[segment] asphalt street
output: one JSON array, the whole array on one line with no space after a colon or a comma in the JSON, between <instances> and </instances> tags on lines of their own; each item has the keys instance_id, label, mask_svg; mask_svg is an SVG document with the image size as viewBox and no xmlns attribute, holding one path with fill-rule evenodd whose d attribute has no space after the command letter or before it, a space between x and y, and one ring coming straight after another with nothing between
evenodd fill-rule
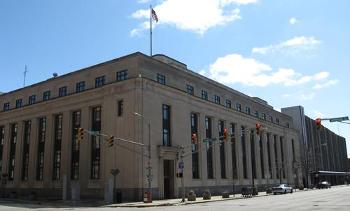
<instances>
[{"instance_id":1,"label":"asphalt street","mask_svg":"<svg viewBox=\"0 0 350 211\"><path fill-rule=\"evenodd\" d=\"M136 210L141 211L156 210L179 211L177 210L206 211L226 211L239 210L246 211L269 210L273 211L288 210L339 210L350 211L350 186L339 186L337 187L333 187L329 189L301 191L291 194L274 195L241 199L228 200L224 201L211 202L187 205L167 206L143 208L101 207L60 207L60 205L55 206L51 206L28 204L18 204L2 201L0 205L0 210L33 210L37 211L48 210L107 210L133 211Z\"/></svg>"}]
</instances>

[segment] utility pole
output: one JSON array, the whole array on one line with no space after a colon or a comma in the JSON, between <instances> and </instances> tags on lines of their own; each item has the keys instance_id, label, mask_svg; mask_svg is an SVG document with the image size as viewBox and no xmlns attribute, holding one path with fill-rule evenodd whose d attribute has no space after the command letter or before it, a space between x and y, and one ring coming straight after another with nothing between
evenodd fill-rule
<instances>
[{"instance_id":1,"label":"utility pole","mask_svg":"<svg viewBox=\"0 0 350 211\"><path fill-rule=\"evenodd\" d=\"M185 152L184 147L183 145L179 146L178 147L178 152L180 155L180 157L179 166L182 172L181 183L182 194L182 198L181 202L185 202L185 195L184 178L184 172L183 174L184 168L184 162L183 160Z\"/></svg>"}]
</instances>

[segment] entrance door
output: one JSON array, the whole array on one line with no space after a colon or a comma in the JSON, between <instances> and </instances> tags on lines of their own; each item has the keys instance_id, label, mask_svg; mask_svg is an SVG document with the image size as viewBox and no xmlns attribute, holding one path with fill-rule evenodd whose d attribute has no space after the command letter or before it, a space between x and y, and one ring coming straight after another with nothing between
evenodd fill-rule
<instances>
[{"instance_id":1,"label":"entrance door","mask_svg":"<svg viewBox=\"0 0 350 211\"><path fill-rule=\"evenodd\" d=\"M167 199L174 198L174 161L172 160L164 160L164 198Z\"/></svg>"}]
</instances>

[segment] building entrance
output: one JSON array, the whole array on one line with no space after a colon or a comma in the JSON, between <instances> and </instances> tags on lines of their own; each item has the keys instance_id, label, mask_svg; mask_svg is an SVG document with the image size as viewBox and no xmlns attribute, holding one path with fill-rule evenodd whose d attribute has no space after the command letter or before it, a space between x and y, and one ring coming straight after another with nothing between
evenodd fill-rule
<instances>
[{"instance_id":1,"label":"building entrance","mask_svg":"<svg viewBox=\"0 0 350 211\"><path fill-rule=\"evenodd\" d=\"M164 199L167 199L174 198L174 164L174 160L164 160Z\"/></svg>"}]
</instances>

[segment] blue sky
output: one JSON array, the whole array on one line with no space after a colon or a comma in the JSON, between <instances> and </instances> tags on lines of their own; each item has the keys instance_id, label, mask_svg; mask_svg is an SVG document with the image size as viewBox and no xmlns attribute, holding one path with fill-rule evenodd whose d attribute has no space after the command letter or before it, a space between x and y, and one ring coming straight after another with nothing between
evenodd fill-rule
<instances>
[{"instance_id":1,"label":"blue sky","mask_svg":"<svg viewBox=\"0 0 350 211\"><path fill-rule=\"evenodd\" d=\"M26 0L0 0L0 92L6 92L22 87L24 66L28 65L27 85L42 81L52 76L55 71L60 75L137 51L149 54L148 8L152 3L160 21L154 24L153 52L165 54L185 63L193 70L251 96L257 96L266 100L276 109L296 105L303 105L307 114L310 118L349 116L350 101L348 91L350 60L350 29L348 21L350 17L350 1L346 0L329 1L325 0L159 0L94 0ZM327 127L347 138L348 155L350 156L350 125L324 122Z\"/></svg>"}]
</instances>

